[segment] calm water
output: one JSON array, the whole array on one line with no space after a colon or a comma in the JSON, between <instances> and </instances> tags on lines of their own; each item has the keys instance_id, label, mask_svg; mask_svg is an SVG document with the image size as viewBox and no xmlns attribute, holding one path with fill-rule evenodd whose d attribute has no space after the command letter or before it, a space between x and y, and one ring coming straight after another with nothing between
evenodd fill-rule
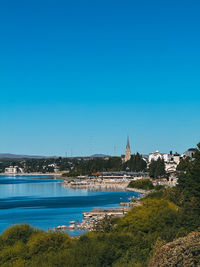
<instances>
[{"instance_id":1,"label":"calm water","mask_svg":"<svg viewBox=\"0 0 200 267\"><path fill-rule=\"evenodd\" d=\"M0 233L7 227L14 224L25 222L44 230L60 225L68 225L70 220L82 220L82 212L91 210L94 207L109 207L118 206L118 203L127 201L129 197L133 196L138 197L138 193L123 191L91 191L79 189L70 189L63 186L62 181L52 177L36 176L0 176ZM73 235L77 233L76 231L70 231L69 233Z\"/></svg>"}]
</instances>

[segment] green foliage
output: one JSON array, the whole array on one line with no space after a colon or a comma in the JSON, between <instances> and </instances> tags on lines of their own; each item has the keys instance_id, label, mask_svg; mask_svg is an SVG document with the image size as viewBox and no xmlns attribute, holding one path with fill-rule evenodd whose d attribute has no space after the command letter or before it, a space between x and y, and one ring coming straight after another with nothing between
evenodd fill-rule
<instances>
[{"instance_id":1,"label":"green foliage","mask_svg":"<svg viewBox=\"0 0 200 267\"><path fill-rule=\"evenodd\" d=\"M200 260L200 233L198 232L195 232L191 233L187 236L183 238L180 238L174 241L167 244L164 244L157 248L154 253L153 257L149 263L149 267L171 266L199 266Z\"/></svg>"},{"instance_id":2,"label":"green foliage","mask_svg":"<svg viewBox=\"0 0 200 267\"><path fill-rule=\"evenodd\" d=\"M139 180L131 181L128 186L128 187L133 188L141 189L146 190L150 190L154 188L152 181L149 179L137 179Z\"/></svg>"},{"instance_id":3,"label":"green foliage","mask_svg":"<svg viewBox=\"0 0 200 267\"><path fill-rule=\"evenodd\" d=\"M95 233L91 233L85 236L84 236L77 240L75 247L73 251L73 257L74 261L72 266L93 266L97 267L106 266L110 266L120 258L126 251L131 245L133 241L133 237L129 234L115 233L99 234Z\"/></svg>"},{"instance_id":4,"label":"green foliage","mask_svg":"<svg viewBox=\"0 0 200 267\"><path fill-rule=\"evenodd\" d=\"M71 170L69 174L66 175L70 176L84 175L88 174L90 175L93 173L107 171L124 171L128 169L129 171L133 171L137 172L141 171L145 171L147 166L146 162L142 159L142 157L138 152L136 155L132 155L130 160L123 164L120 157L110 157L109 159L99 158L95 158L87 160L82 159L82 160L77 161L73 170Z\"/></svg>"},{"instance_id":5,"label":"green foliage","mask_svg":"<svg viewBox=\"0 0 200 267\"><path fill-rule=\"evenodd\" d=\"M159 158L158 159L157 161L152 160L149 166L149 173L150 177L154 178L158 178L164 176L166 174L165 169L165 164L163 159Z\"/></svg>"},{"instance_id":6,"label":"green foliage","mask_svg":"<svg viewBox=\"0 0 200 267\"><path fill-rule=\"evenodd\" d=\"M143 160L142 156L138 153L134 154L136 155L132 155L130 160L123 164L122 169L122 170L126 170L127 168L131 171L136 172L145 171L147 167L146 161L144 160Z\"/></svg>"},{"instance_id":7,"label":"green foliage","mask_svg":"<svg viewBox=\"0 0 200 267\"><path fill-rule=\"evenodd\" d=\"M111 231L113 227L116 223L118 219L117 218L113 218L112 216L105 215L104 219L100 220L94 228L94 231L100 233L107 233Z\"/></svg>"},{"instance_id":8,"label":"green foliage","mask_svg":"<svg viewBox=\"0 0 200 267\"><path fill-rule=\"evenodd\" d=\"M23 261L26 256L28 253L26 246L22 241L19 240L12 245L13 246L8 246L4 248L1 252L1 263L5 264L5 265L9 263L11 267L13 263L14 267L16 265L14 265L16 262ZM4 265L0 265L3 266L5 266ZM9 266L8 264L7 266Z\"/></svg>"},{"instance_id":9,"label":"green foliage","mask_svg":"<svg viewBox=\"0 0 200 267\"><path fill-rule=\"evenodd\" d=\"M180 215L180 224L183 224L183 220L184 222L184 227L192 231L199 227L200 217L200 144L198 144L197 147L196 152L194 156L194 160L193 160L189 162L187 167L184 171L179 174L178 184L177 188L182 192L182 200L180 204L182 208L181 211L182 211Z\"/></svg>"},{"instance_id":10,"label":"green foliage","mask_svg":"<svg viewBox=\"0 0 200 267\"><path fill-rule=\"evenodd\" d=\"M191 159L188 157L184 158L183 157L180 161L180 162L177 167L177 170L180 171L184 171L188 170L188 169L190 165Z\"/></svg>"},{"instance_id":11,"label":"green foliage","mask_svg":"<svg viewBox=\"0 0 200 267\"><path fill-rule=\"evenodd\" d=\"M36 233L41 232L33 228L26 224L23 224L19 225L15 225L14 227L10 227L5 230L1 236L1 240L4 244L8 245L12 245L16 243L16 241L20 240L21 242L26 243L32 235Z\"/></svg>"},{"instance_id":12,"label":"green foliage","mask_svg":"<svg viewBox=\"0 0 200 267\"><path fill-rule=\"evenodd\" d=\"M157 191L158 191L165 188L165 186L163 185L157 185L153 187L155 188L154 189Z\"/></svg>"},{"instance_id":13,"label":"green foliage","mask_svg":"<svg viewBox=\"0 0 200 267\"><path fill-rule=\"evenodd\" d=\"M142 201L142 205L134 208L118 223L118 228L116 228L122 231L127 231L136 234L139 232L143 234L150 233L160 233L164 230L163 229L167 227L171 224L173 224L174 220L175 219L177 214L177 210L178 210L176 205L168 201L163 199L159 200L151 199L146 199Z\"/></svg>"},{"instance_id":14,"label":"green foliage","mask_svg":"<svg viewBox=\"0 0 200 267\"><path fill-rule=\"evenodd\" d=\"M119 171L122 169L122 165L121 158L119 157L111 157L108 159L100 158L96 158L85 160L84 159L76 160L73 161L74 167L67 175L70 176L86 175L90 175L93 173L107 171Z\"/></svg>"},{"instance_id":15,"label":"green foliage","mask_svg":"<svg viewBox=\"0 0 200 267\"><path fill-rule=\"evenodd\" d=\"M200 200L200 144L198 144L198 148L196 151L194 160L189 162L187 166L187 169L179 175L178 184L178 188L179 188L184 191L185 199L185 200L189 200L192 197L199 198Z\"/></svg>"},{"instance_id":16,"label":"green foliage","mask_svg":"<svg viewBox=\"0 0 200 267\"><path fill-rule=\"evenodd\" d=\"M30 254L34 255L39 253L48 252L46 251L51 252L51 251L55 252L61 249L67 248L68 247L70 243L70 239L68 236L68 235L58 232L50 232L48 233L39 233L34 235L29 241L27 245L29 250Z\"/></svg>"}]
</instances>

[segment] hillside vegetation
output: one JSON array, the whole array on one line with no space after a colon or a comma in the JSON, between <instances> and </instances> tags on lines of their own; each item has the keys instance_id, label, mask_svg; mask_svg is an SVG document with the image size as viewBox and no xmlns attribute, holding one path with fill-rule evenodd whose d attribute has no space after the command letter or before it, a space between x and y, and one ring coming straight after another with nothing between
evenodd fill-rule
<instances>
[{"instance_id":1,"label":"hillside vegetation","mask_svg":"<svg viewBox=\"0 0 200 267\"><path fill-rule=\"evenodd\" d=\"M154 188L152 181L149 179L143 179L139 180L131 181L128 186L128 187L133 188L141 189L146 190L150 190Z\"/></svg>"},{"instance_id":2,"label":"hillside vegetation","mask_svg":"<svg viewBox=\"0 0 200 267\"><path fill-rule=\"evenodd\" d=\"M200 233L198 232L193 232L191 233L185 237L180 238L172 242L168 243L164 245L160 248L156 250L155 254L151 260L148 266L150 267L169 266L175 266L179 267L186 266L199 266L200 260Z\"/></svg>"},{"instance_id":3,"label":"hillside vegetation","mask_svg":"<svg viewBox=\"0 0 200 267\"><path fill-rule=\"evenodd\" d=\"M45 267L80 267L85 266L90 267L111 266L115 267L134 266L196 266L200 265L199 252L200 234L199 236L200 218L200 144L198 146L194 160L184 165L184 171L180 171L180 175L177 187L157 190L152 192L141 201L141 205L133 208L128 212L124 218L116 220L111 220L107 218L94 231L77 238L71 238L66 233L52 232L45 232L32 228L27 225L19 225L8 228L0 237L0 266L5 267L22 267L20 266L34 267L38 266Z\"/></svg>"}]
</instances>

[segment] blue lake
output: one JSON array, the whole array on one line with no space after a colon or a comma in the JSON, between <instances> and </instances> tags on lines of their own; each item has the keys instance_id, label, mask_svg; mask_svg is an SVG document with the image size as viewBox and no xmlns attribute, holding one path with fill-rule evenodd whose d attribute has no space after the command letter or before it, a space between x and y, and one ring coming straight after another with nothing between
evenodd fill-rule
<instances>
[{"instance_id":1,"label":"blue lake","mask_svg":"<svg viewBox=\"0 0 200 267\"><path fill-rule=\"evenodd\" d=\"M71 189L64 187L62 181L51 176L0 176L0 233L7 227L17 223L26 223L44 230L48 230L49 227L52 228L59 225L68 225L70 220L82 220L82 211L89 211L95 207L116 207L121 202L126 202L131 196L139 197L138 193L123 191L92 191L81 189ZM69 231L69 234L73 235L78 233L75 231Z\"/></svg>"}]
</instances>

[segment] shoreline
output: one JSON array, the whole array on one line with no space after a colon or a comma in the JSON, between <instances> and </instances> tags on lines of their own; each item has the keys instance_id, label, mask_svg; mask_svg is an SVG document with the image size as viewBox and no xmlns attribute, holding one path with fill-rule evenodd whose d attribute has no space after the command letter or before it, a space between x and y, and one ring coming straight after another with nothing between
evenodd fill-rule
<instances>
[{"instance_id":1,"label":"shoreline","mask_svg":"<svg viewBox=\"0 0 200 267\"><path fill-rule=\"evenodd\" d=\"M127 191L136 192L143 194L145 194L145 195L150 193L152 190L147 190L143 189L133 188L127 187L126 189Z\"/></svg>"},{"instance_id":2,"label":"shoreline","mask_svg":"<svg viewBox=\"0 0 200 267\"><path fill-rule=\"evenodd\" d=\"M63 186L73 189L79 189L98 190L118 190L129 191L139 193L143 195L146 195L150 193L152 191L150 190L140 189L136 188L132 188L128 187L130 181L124 181L116 180L113 182L109 181L89 180L87 178L87 180L79 182L70 181L63 180Z\"/></svg>"},{"instance_id":3,"label":"shoreline","mask_svg":"<svg viewBox=\"0 0 200 267\"><path fill-rule=\"evenodd\" d=\"M9 176L37 176L35 175L40 176L38 175L43 176L62 176L62 174L56 173L22 173L12 174L4 173L0 173L0 176L6 176L4 175Z\"/></svg>"},{"instance_id":4,"label":"shoreline","mask_svg":"<svg viewBox=\"0 0 200 267\"><path fill-rule=\"evenodd\" d=\"M78 230L80 231L84 231L83 233L79 233L78 236L81 236L85 231L88 232L95 231L95 228L106 216L112 218L123 218L133 207L137 207L141 205L140 199L141 199L149 193L149 191L140 189L132 188L128 188L129 190L125 189L124 191L128 190L127 191L139 193L139 197L132 197L128 199L128 202L122 202L118 203L116 207L93 207L90 211L84 212L82 212L82 217L81 221L76 223L76 220L69 222L69 226L65 225L62 225L56 226L52 229L55 231L59 230L63 231L67 230L68 234L70 235L70 231ZM89 190L91 189L86 188ZM112 190L111 187L110 190ZM132 200L135 199L135 201Z\"/></svg>"},{"instance_id":5,"label":"shoreline","mask_svg":"<svg viewBox=\"0 0 200 267\"><path fill-rule=\"evenodd\" d=\"M139 200L143 197L149 192L144 190L133 188L128 188L129 180L120 180L116 179L112 181L110 179L105 181L99 180L94 180L76 181L68 182L62 178L62 174L58 173L37 173L9 174L1 173L0 178L4 176L10 177L10 178L14 177L27 176L27 179L32 176L40 176L44 179L50 176L61 180L62 186L67 187L73 189L85 189L89 191L92 190L99 191L130 191L130 193L136 193L136 195L130 197L124 202L119 201L115 207L110 206L98 206L96 211L95 209L95 205L91 207L91 209L85 212L80 212L82 213L82 217L79 223L78 222L72 226L69 220L70 226L63 225L59 226L54 225L54 226L51 225L50 227L55 230L62 230L66 229L70 230L89 231L93 230L93 225L101 221L105 216L118 217L122 217L134 206L139 205ZM136 202L135 200L132 204L132 198L135 198ZM74 221L77 221L76 215L74 218ZM73 235L69 230L69 236ZM83 233L79 233L78 236L82 234ZM62 222L65 224L65 221Z\"/></svg>"},{"instance_id":6,"label":"shoreline","mask_svg":"<svg viewBox=\"0 0 200 267\"><path fill-rule=\"evenodd\" d=\"M97 179L89 180L91 179L87 179L83 181L70 181L63 180L63 186L68 188L75 189L79 189L96 190L108 190L113 191L111 190L117 191L115 190L119 191L121 190L126 191L126 189L129 183L129 181L116 180L110 181L112 180L101 180Z\"/></svg>"}]
</instances>

